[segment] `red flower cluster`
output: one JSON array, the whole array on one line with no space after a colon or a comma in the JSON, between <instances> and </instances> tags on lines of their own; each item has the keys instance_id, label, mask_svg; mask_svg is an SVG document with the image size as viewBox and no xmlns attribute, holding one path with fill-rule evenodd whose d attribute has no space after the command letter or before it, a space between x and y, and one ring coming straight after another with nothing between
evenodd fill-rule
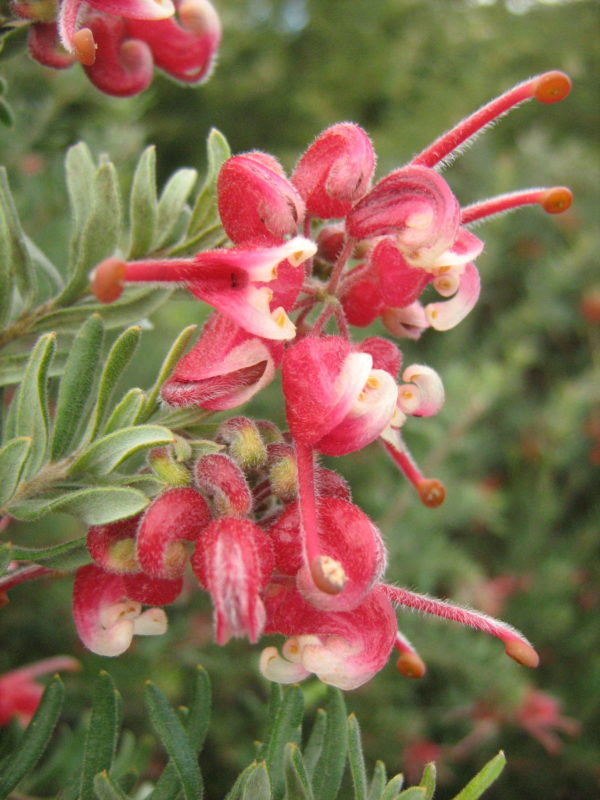
<instances>
[{"instance_id":1,"label":"red flower cluster","mask_svg":"<svg viewBox=\"0 0 600 800\"><path fill-rule=\"evenodd\" d=\"M424 664L397 629L393 605L400 604L479 628L502 639L508 655L529 666L537 665L537 653L519 633L490 617L382 583L386 553L378 530L353 502L342 479L314 464L317 453L335 456L357 451L378 438L427 505L436 506L445 499L442 483L423 477L401 440L400 431L408 417L437 414L445 399L442 383L436 372L423 364L402 368L402 354L395 344L377 335L356 343L349 326L365 326L380 317L390 334L418 338L427 327L442 331L457 325L476 303L481 285L474 262L484 245L466 226L488 216L534 203L554 214L569 207L572 194L565 188L526 190L461 208L446 182L433 168L498 116L529 97L551 103L567 95L571 83L563 73L550 72L525 82L482 108L405 165L371 186L376 158L368 135L357 125L342 122L324 131L302 156L289 180L273 156L255 151L227 160L218 178L218 207L232 248L201 252L193 258L127 262L112 257L98 266L92 282L97 298L110 303L131 281L180 285L215 308L195 346L179 363L161 391L164 401L173 406L197 405L216 411L234 408L264 388L280 366L289 433L282 436L273 425L237 418L225 423L218 437L227 452L201 458L192 468L196 487L167 491L125 535L125 553L137 553L133 576L106 574L108 612L96 608L81 629L112 640L115 619L127 618L127 636L147 624L134 602L152 603L152 592L132 594L127 584L180 579L163 571L167 551L180 565L187 547L193 547L192 570L213 597L217 640L223 644L231 635L247 635L254 642L262 632L288 635L281 657L273 647L264 650L260 669L274 681L297 681L314 671L324 681L347 689L359 686L384 665L394 647L400 652L400 670L412 676L424 674ZM85 587L111 562L94 556L100 567L85 567L75 593L76 620L90 605ZM191 510L173 538L170 514L172 491L190 498ZM445 299L421 304L420 295L430 285ZM191 524L202 502L209 511ZM160 630L163 617L154 609L153 624Z\"/></svg>"},{"instance_id":2,"label":"red flower cluster","mask_svg":"<svg viewBox=\"0 0 600 800\"><path fill-rule=\"evenodd\" d=\"M198 84L209 76L220 41L221 27L217 12L208 0L95 0L60 0L58 5L40 0L13 0L12 10L18 17L32 21L28 36L29 54L42 65L57 69L67 68L79 60L93 84L104 93L117 96L129 96L142 92L151 84L155 66L177 81L189 84Z\"/></svg>"}]
</instances>

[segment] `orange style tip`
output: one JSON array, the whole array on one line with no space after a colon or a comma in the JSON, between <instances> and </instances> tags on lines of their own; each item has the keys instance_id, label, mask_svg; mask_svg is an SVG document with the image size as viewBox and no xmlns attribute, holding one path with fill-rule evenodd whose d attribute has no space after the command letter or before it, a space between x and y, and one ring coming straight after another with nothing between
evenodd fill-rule
<instances>
[{"instance_id":1,"label":"orange style tip","mask_svg":"<svg viewBox=\"0 0 600 800\"><path fill-rule=\"evenodd\" d=\"M417 489L421 502L426 506L430 508L435 508L441 505L445 501L446 491L443 483L437 479L423 479L417 483Z\"/></svg>"},{"instance_id":2,"label":"orange style tip","mask_svg":"<svg viewBox=\"0 0 600 800\"><path fill-rule=\"evenodd\" d=\"M95 269L92 279L92 292L102 303L109 303L118 299L122 293L126 270L125 262L115 258L110 258L101 262Z\"/></svg>"},{"instance_id":3,"label":"orange style tip","mask_svg":"<svg viewBox=\"0 0 600 800\"><path fill-rule=\"evenodd\" d=\"M535 668L539 665L539 656L533 647L525 642L516 640L514 640L505 644L505 651L508 656L524 666Z\"/></svg>"},{"instance_id":4,"label":"orange style tip","mask_svg":"<svg viewBox=\"0 0 600 800\"><path fill-rule=\"evenodd\" d=\"M569 76L560 71L551 71L541 75L533 82L532 89L532 95L540 102L548 104L560 101L566 97L570 92L572 84Z\"/></svg>"},{"instance_id":5,"label":"orange style tip","mask_svg":"<svg viewBox=\"0 0 600 800\"><path fill-rule=\"evenodd\" d=\"M75 33L72 39L73 50L78 61L84 66L92 66L95 62L97 45L94 39L91 29L87 28L82 28Z\"/></svg>"},{"instance_id":6,"label":"orange style tip","mask_svg":"<svg viewBox=\"0 0 600 800\"><path fill-rule=\"evenodd\" d=\"M310 568L312 578L317 588L327 594L334 595L339 594L344 588L346 581L346 576L343 568L340 562L326 555L321 555L314 559Z\"/></svg>"},{"instance_id":7,"label":"orange style tip","mask_svg":"<svg viewBox=\"0 0 600 800\"><path fill-rule=\"evenodd\" d=\"M405 676L412 679L418 679L423 677L426 673L426 666L422 659L415 653L403 653L398 659L396 663L396 669Z\"/></svg>"},{"instance_id":8,"label":"orange style tip","mask_svg":"<svg viewBox=\"0 0 600 800\"><path fill-rule=\"evenodd\" d=\"M554 214L561 213L571 207L573 199L573 195L570 189L566 187L553 187L544 192L540 200L540 204L547 213Z\"/></svg>"}]
</instances>

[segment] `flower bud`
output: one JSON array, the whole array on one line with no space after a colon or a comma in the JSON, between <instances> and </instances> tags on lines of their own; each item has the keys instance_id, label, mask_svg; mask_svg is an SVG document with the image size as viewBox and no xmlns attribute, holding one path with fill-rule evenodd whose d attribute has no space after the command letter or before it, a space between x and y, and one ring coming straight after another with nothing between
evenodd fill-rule
<instances>
[{"instance_id":1,"label":"flower bud","mask_svg":"<svg viewBox=\"0 0 600 800\"><path fill-rule=\"evenodd\" d=\"M96 564L107 572L118 574L139 571L135 550L135 539L141 515L136 516L103 525L93 526L88 529L86 543L89 553Z\"/></svg>"},{"instance_id":2,"label":"flower bud","mask_svg":"<svg viewBox=\"0 0 600 800\"><path fill-rule=\"evenodd\" d=\"M244 475L239 467L229 456L222 454L212 454L201 457L197 462L194 471L196 484L209 500L216 516L243 517L251 512L253 503L252 496Z\"/></svg>"},{"instance_id":3,"label":"flower bud","mask_svg":"<svg viewBox=\"0 0 600 800\"><path fill-rule=\"evenodd\" d=\"M229 454L244 472L256 470L263 466L267 458L267 451L257 426L250 418L239 416L230 418L221 425L217 433L216 441L227 443Z\"/></svg>"},{"instance_id":4,"label":"flower bud","mask_svg":"<svg viewBox=\"0 0 600 800\"><path fill-rule=\"evenodd\" d=\"M151 450L148 456L148 461L153 472L162 482L172 487L182 487L189 486L192 481L192 476L188 468L181 462L175 460L172 449L168 447L161 447Z\"/></svg>"}]
</instances>

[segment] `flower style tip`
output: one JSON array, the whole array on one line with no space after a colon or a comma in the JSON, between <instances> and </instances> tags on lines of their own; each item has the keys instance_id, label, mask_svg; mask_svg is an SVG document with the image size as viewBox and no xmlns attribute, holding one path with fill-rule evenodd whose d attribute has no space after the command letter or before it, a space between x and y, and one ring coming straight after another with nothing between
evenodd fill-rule
<instances>
[{"instance_id":1,"label":"flower style tip","mask_svg":"<svg viewBox=\"0 0 600 800\"><path fill-rule=\"evenodd\" d=\"M507 655L522 665L531 668L536 668L539 664L539 656L535 649L525 640L516 637L505 642L505 651Z\"/></svg>"},{"instance_id":2,"label":"flower style tip","mask_svg":"<svg viewBox=\"0 0 600 800\"><path fill-rule=\"evenodd\" d=\"M558 186L557 187L523 190L505 194L475 203L462 209L461 214L461 222L466 225L477 221L520 208L527 205L540 205L547 213L554 214L562 213L570 208L573 200L573 193L568 187Z\"/></svg>"},{"instance_id":3,"label":"flower style tip","mask_svg":"<svg viewBox=\"0 0 600 800\"><path fill-rule=\"evenodd\" d=\"M446 490L444 485L440 480L433 478L424 478L417 482L416 486L419 497L424 506L431 508L436 508L444 502L446 495Z\"/></svg>"},{"instance_id":4,"label":"flower style tip","mask_svg":"<svg viewBox=\"0 0 600 800\"><path fill-rule=\"evenodd\" d=\"M313 560L310 566L310 572L313 580L317 588L324 593L331 595L336 595L343 591L346 584L346 575L343 567L341 563L332 557L324 555L320 555Z\"/></svg>"},{"instance_id":5,"label":"flower style tip","mask_svg":"<svg viewBox=\"0 0 600 800\"><path fill-rule=\"evenodd\" d=\"M549 104L561 101L570 93L572 86L572 82L568 75L561 71L555 70L544 73L533 79L531 83L532 96L540 102L545 104Z\"/></svg>"},{"instance_id":6,"label":"flower style tip","mask_svg":"<svg viewBox=\"0 0 600 800\"><path fill-rule=\"evenodd\" d=\"M73 36L71 42L73 51L78 61L84 66L90 66L95 63L97 46L92 32L90 28L80 28Z\"/></svg>"},{"instance_id":7,"label":"flower style tip","mask_svg":"<svg viewBox=\"0 0 600 800\"><path fill-rule=\"evenodd\" d=\"M396 664L396 669L405 676L412 679L421 679L426 673L426 665L405 636L398 631L396 634L395 648L399 654Z\"/></svg>"},{"instance_id":8,"label":"flower style tip","mask_svg":"<svg viewBox=\"0 0 600 800\"><path fill-rule=\"evenodd\" d=\"M99 263L95 269L92 276L91 287L92 292L101 303L111 303L118 299L122 294L126 277L126 263L119 259L111 257Z\"/></svg>"}]
</instances>

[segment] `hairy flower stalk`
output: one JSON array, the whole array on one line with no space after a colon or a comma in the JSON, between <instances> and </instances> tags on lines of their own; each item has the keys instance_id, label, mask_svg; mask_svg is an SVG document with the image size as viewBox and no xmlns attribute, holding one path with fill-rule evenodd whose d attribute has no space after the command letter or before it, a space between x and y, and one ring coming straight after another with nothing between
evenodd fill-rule
<instances>
[{"instance_id":1,"label":"hairy flower stalk","mask_svg":"<svg viewBox=\"0 0 600 800\"><path fill-rule=\"evenodd\" d=\"M378 439L427 507L436 508L447 495L440 480L425 477L405 446L414 417L426 418L441 412L446 398L441 376L425 363L404 365L400 347L382 336L357 337L357 330L379 319L391 337L417 339L431 329L439 335L461 323L486 289L475 264L485 244L466 227L494 215L532 204L556 214L569 208L572 193L564 187L526 189L462 207L447 182L435 168L496 119L528 98L551 103L568 95L570 80L560 72L548 72L518 85L470 116L405 165L374 182L375 153L367 133L353 123L339 123L322 132L300 158L290 179L274 156L256 150L227 159L217 179L217 202L222 224L233 246L185 258L126 261L114 256L99 264L92 278L93 292L103 302L114 302L130 283L179 285L214 309L195 345L183 356L161 389L162 401L175 407L198 406L211 411L233 410L269 385L280 368L288 432L268 421L236 416L221 423L215 439L222 451L192 457L182 465L185 486L164 490L141 519L106 531L91 530L87 540L96 564L78 571L73 609L82 641L97 653L116 654L128 647L134 632L157 633L167 625L163 607L179 597L188 560L200 587L211 595L217 643L242 635L256 643L263 633L286 636L281 652L271 645L262 652L259 669L268 679L288 684L315 674L323 681L347 690L359 687L384 667L395 649L398 671L412 679L425 675L425 663L397 626L396 604L469 626L501 639L508 655L529 668L538 665L537 653L521 633L490 616L385 583L386 550L379 530L352 500L348 485L335 471L319 466L317 458L355 453ZM92 576L103 591L93 594L88 590Z\"/></svg>"}]
</instances>

